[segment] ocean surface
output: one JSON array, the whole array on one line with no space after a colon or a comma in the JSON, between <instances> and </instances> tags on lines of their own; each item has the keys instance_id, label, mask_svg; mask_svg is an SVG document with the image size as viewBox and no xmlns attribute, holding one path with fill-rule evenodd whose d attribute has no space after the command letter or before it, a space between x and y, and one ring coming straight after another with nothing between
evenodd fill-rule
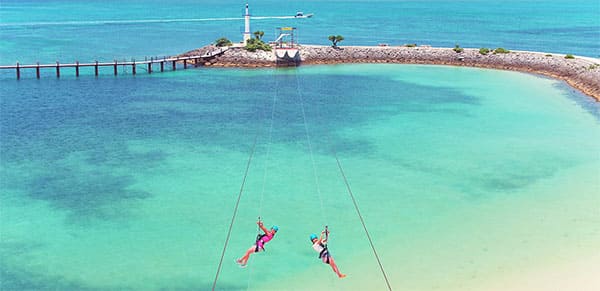
<instances>
[{"instance_id":1,"label":"ocean surface","mask_svg":"<svg viewBox=\"0 0 600 291\"><path fill-rule=\"evenodd\" d=\"M600 104L559 81L525 73L441 66L362 64L272 69L192 69L133 76L123 67L116 78L108 68L95 78L92 70L83 69L80 79L66 69L57 80L50 69L37 81L33 71L25 71L19 82L12 71L0 71L0 290L211 290L242 182L245 186L217 282L217 290L386 290L386 285L335 158L336 153L393 290L477 290L501 280L599 256L600 229ZM600 53L600 3L594 1L282 1L251 1L253 30L265 30L265 39L274 39L276 26L296 26L301 43L326 44L328 34L344 35L343 45L359 45L419 43L437 46L500 47L597 57ZM42 63L142 58L178 54L204 45L220 37L241 38L243 1L0 1L0 64ZM275 224L281 229L263 253L253 255L245 270L233 263L254 241L258 216L269 226ZM346 278L340 281L312 250L308 237L326 226L331 230L329 249ZM312 19L284 18L299 11L316 14Z\"/></svg>"}]
</instances>

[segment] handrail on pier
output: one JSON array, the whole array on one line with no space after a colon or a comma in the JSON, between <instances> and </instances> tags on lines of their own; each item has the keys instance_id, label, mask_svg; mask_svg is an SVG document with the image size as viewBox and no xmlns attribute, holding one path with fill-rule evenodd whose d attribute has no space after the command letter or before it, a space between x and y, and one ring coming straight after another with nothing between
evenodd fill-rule
<instances>
[{"instance_id":1,"label":"handrail on pier","mask_svg":"<svg viewBox=\"0 0 600 291\"><path fill-rule=\"evenodd\" d=\"M131 66L133 75L136 75L136 66L141 65L147 65L147 72L151 74L153 70L152 65L158 63L160 64L160 71L164 73L164 63L172 62L172 70L175 71L177 62L183 62L184 69L187 69L188 61L194 61L194 66L197 66L199 61L212 58L225 52L228 48L226 47L211 51L209 51L203 55L197 55L181 57L174 57L152 58L141 61L131 60L133 61L127 61L101 62L96 61L92 63L81 63L77 61L74 63L61 63L58 61L54 64L33 64L23 65L18 62L14 65L6 65L0 66L0 69L11 69L16 70L16 75L17 79L20 79L22 69L36 69L36 77L40 79L40 69L47 68L56 68L56 75L58 79L60 76L60 69L69 67L76 68L76 76L79 77L79 67L94 67L96 77L99 73L97 68L102 67L108 67L112 66L114 69L114 75L117 75L118 70L117 69L118 66Z\"/></svg>"}]
</instances>

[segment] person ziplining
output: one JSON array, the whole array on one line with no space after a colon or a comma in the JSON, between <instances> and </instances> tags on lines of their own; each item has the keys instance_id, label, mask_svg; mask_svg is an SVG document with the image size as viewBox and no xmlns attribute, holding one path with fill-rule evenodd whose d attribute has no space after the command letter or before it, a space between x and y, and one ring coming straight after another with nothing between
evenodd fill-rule
<instances>
[{"instance_id":1,"label":"person ziplining","mask_svg":"<svg viewBox=\"0 0 600 291\"><path fill-rule=\"evenodd\" d=\"M264 245L268 242L272 240L279 229L278 226L274 225L269 229L266 228L260 218L257 222L257 226L265 233L257 235L255 244L251 246L241 258L236 259L236 263L242 268L246 266L249 258L252 253L257 253L265 250Z\"/></svg>"},{"instance_id":2,"label":"person ziplining","mask_svg":"<svg viewBox=\"0 0 600 291\"><path fill-rule=\"evenodd\" d=\"M312 244L313 249L319 254L318 258L322 260L324 264L329 264L334 272L335 272L340 279L346 277L346 275L340 272L336 264L334 259L331 255L329 251L327 245L329 232L326 226L326 228L319 237L315 234L310 234L310 240ZM325 235L325 238L322 237Z\"/></svg>"},{"instance_id":3,"label":"person ziplining","mask_svg":"<svg viewBox=\"0 0 600 291\"><path fill-rule=\"evenodd\" d=\"M387 289L391 291L392 288L375 247L359 208L335 148L335 144L331 142L332 146L331 149L337 163L342 178L346 186L347 190L366 235L387 286ZM215 291L225 254L231 234L242 195L256 146L259 133L257 131L250 153L240 189L233 213L231 221L213 283L212 290ZM262 191L261 194L259 213L259 220L257 224L264 234L258 234L255 244L251 246L241 258L234 260L242 268L246 266L251 254L257 252L264 251L264 245L273 239L279 228L274 225L268 231L264 226L260 219L260 215L262 207ZM332 269L340 279L347 276L340 272L336 264L327 247L329 230L326 227L319 237L315 234L310 234L310 239L313 249L320 255L317 257L325 263L330 265ZM296 88L298 92L306 137L312 165L316 188L320 203L323 221L327 221L326 213L319 184L319 177L317 173L304 107L304 103L301 92L298 78L296 76ZM271 114L271 127L269 131L269 146L270 148L271 132L273 125L274 108L276 97L273 100L273 108ZM266 178L266 166L263 178L263 191Z\"/></svg>"}]
</instances>

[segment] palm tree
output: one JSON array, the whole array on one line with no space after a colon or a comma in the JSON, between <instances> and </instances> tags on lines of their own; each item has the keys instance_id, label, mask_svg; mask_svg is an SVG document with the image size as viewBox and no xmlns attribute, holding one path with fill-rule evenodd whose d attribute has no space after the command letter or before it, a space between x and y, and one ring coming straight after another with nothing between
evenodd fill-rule
<instances>
[{"instance_id":1,"label":"palm tree","mask_svg":"<svg viewBox=\"0 0 600 291\"><path fill-rule=\"evenodd\" d=\"M261 40L261 39L264 35L264 31L256 31L253 33L256 39Z\"/></svg>"},{"instance_id":2,"label":"palm tree","mask_svg":"<svg viewBox=\"0 0 600 291\"><path fill-rule=\"evenodd\" d=\"M332 42L332 46L335 48L337 48L337 43L343 41L344 39L344 37L340 35L334 36L336 35L331 35L327 38Z\"/></svg>"}]
</instances>

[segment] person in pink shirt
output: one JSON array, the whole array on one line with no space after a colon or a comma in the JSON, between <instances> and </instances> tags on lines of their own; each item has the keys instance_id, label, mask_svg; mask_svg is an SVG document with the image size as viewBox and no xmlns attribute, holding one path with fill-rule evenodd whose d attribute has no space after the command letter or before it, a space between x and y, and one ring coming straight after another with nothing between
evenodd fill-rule
<instances>
[{"instance_id":1,"label":"person in pink shirt","mask_svg":"<svg viewBox=\"0 0 600 291\"><path fill-rule=\"evenodd\" d=\"M265 250L264 245L268 242L273 239L278 230L278 226L274 225L268 230L264 227L263 223L259 220L257 223L259 227L265 234L258 234L255 244L250 247L246 252L243 257L236 260L236 263L240 265L241 267L245 267L251 254L259 252Z\"/></svg>"}]
</instances>

